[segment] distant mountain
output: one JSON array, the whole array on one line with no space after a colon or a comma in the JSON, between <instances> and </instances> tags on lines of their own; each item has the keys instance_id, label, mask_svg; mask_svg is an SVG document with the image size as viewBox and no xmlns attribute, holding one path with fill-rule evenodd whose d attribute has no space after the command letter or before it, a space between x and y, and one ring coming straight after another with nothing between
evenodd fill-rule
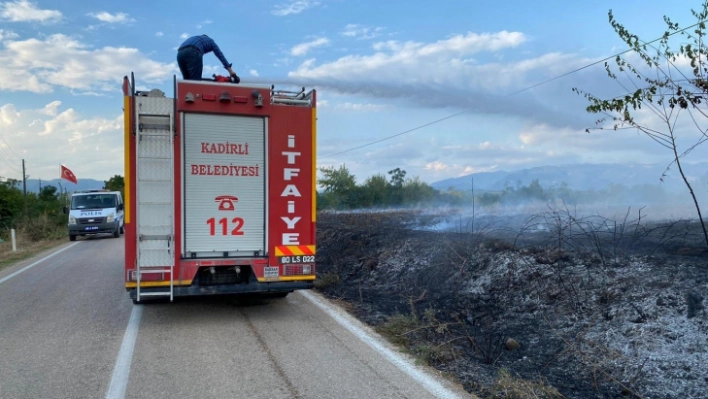
<instances>
[{"instance_id":1,"label":"distant mountain","mask_svg":"<svg viewBox=\"0 0 708 399\"><path fill-rule=\"evenodd\" d=\"M663 183L659 180L667 165L662 164L648 164L628 163L626 164L575 164L537 167L512 171L500 171L476 173L461 177L442 180L430 184L433 188L444 191L451 187L460 190L471 190L473 177L475 190L503 190L506 184L516 186L517 182L525 186L537 178L542 187L557 186L564 182L572 189L578 190L601 189L607 188L611 184L620 184L625 186L642 185L660 185L667 191L686 190L675 164L669 171ZM691 180L698 182L708 182L708 162L684 165L684 170Z\"/></svg>"},{"instance_id":2,"label":"distant mountain","mask_svg":"<svg viewBox=\"0 0 708 399\"><path fill-rule=\"evenodd\" d=\"M42 187L51 185L59 188L61 183L61 188L71 192L82 190L99 189L103 188L104 182L99 180L89 179L79 179L78 184L74 184L68 181L61 179L44 180L34 179L27 179L27 191L30 192L38 193L40 189L40 182ZM22 189L22 185L20 181L19 189Z\"/></svg>"}]
</instances>

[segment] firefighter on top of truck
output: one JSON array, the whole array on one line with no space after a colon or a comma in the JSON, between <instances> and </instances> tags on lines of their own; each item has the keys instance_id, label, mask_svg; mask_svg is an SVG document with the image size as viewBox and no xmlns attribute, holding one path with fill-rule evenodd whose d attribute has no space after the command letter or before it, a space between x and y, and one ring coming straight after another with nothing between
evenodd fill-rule
<instances>
[{"instance_id":1,"label":"firefighter on top of truck","mask_svg":"<svg viewBox=\"0 0 708 399\"><path fill-rule=\"evenodd\" d=\"M177 61L184 80L202 80L203 62L203 55L212 51L220 61L224 67L234 79L235 83L239 83L240 79L231 67L233 65L229 63L214 40L205 34L197 36L194 36L187 39L178 47Z\"/></svg>"}]
</instances>

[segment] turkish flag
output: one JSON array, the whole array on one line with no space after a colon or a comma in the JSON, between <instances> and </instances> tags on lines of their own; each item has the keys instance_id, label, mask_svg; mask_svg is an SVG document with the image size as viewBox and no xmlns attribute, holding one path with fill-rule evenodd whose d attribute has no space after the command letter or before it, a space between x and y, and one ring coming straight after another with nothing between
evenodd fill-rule
<instances>
[{"instance_id":1,"label":"turkish flag","mask_svg":"<svg viewBox=\"0 0 708 399\"><path fill-rule=\"evenodd\" d=\"M76 177L72 171L65 167L65 166L61 165L61 178L69 181L75 184L79 184Z\"/></svg>"}]
</instances>

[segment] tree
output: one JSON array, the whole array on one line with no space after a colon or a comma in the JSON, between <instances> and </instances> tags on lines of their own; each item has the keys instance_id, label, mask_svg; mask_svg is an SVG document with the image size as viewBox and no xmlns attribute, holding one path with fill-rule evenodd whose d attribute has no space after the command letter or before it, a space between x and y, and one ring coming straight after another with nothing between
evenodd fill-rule
<instances>
[{"instance_id":1,"label":"tree","mask_svg":"<svg viewBox=\"0 0 708 399\"><path fill-rule=\"evenodd\" d=\"M693 200L707 246L708 234L694 190L684 171L682 159L698 146L708 140L708 133L699 125L708 118L708 109L705 97L708 93L708 48L703 41L707 31L705 21L708 16L708 1L704 1L701 12L691 10L698 23L683 29L664 15L667 28L660 39L647 42L630 32L613 17L612 9L608 11L609 22L618 35L641 60L635 65L628 61L628 57L619 55L615 58L616 70L630 80L634 88L630 90L627 85L619 81L617 74L606 61L605 66L609 78L617 81L627 94L609 99L603 99L576 88L571 89L584 97L591 103L586 109L590 113L606 115L596 123L600 125L606 124L609 117L613 123L610 127L598 129L636 129L670 151L672 159L662 177L662 182L668 170L675 163L681 177ZM677 134L683 130L677 128L678 117L686 117L698 130L698 139L683 150L679 150ZM651 112L659 122L653 123L636 116L643 108ZM685 36L677 51L669 46L670 37L678 34Z\"/></svg>"},{"instance_id":2,"label":"tree","mask_svg":"<svg viewBox=\"0 0 708 399\"><path fill-rule=\"evenodd\" d=\"M54 186L43 186L39 194L39 200L45 202L52 202L57 200L57 188Z\"/></svg>"},{"instance_id":3,"label":"tree","mask_svg":"<svg viewBox=\"0 0 708 399\"><path fill-rule=\"evenodd\" d=\"M406 180L403 185L403 203L413 205L420 203L431 201L435 196L435 189L423 182L417 176L413 178Z\"/></svg>"},{"instance_id":4,"label":"tree","mask_svg":"<svg viewBox=\"0 0 708 399\"><path fill-rule=\"evenodd\" d=\"M318 168L323 175L319 180L320 185L324 188L325 200L330 206L337 207L343 204L352 206L351 196L356 188L355 176L351 174L343 163L338 169L333 166Z\"/></svg>"},{"instance_id":5,"label":"tree","mask_svg":"<svg viewBox=\"0 0 708 399\"><path fill-rule=\"evenodd\" d=\"M16 187L15 181L11 179L4 181L0 178L0 229L11 226L13 222L23 211L23 203L24 203L22 191Z\"/></svg>"},{"instance_id":6,"label":"tree","mask_svg":"<svg viewBox=\"0 0 708 399\"><path fill-rule=\"evenodd\" d=\"M403 187L405 180L406 171L399 168L394 169L387 172L391 177L390 183L392 187L391 192L391 205L400 205L403 203L404 199Z\"/></svg>"},{"instance_id":7,"label":"tree","mask_svg":"<svg viewBox=\"0 0 708 399\"><path fill-rule=\"evenodd\" d=\"M109 181L104 181L104 187L102 188L112 191L117 191L121 192L121 196L125 197L124 196L124 177L119 175L115 175L108 180Z\"/></svg>"},{"instance_id":8,"label":"tree","mask_svg":"<svg viewBox=\"0 0 708 399\"><path fill-rule=\"evenodd\" d=\"M343 163L337 170L334 166L318 168L323 175L324 176L318 180L326 193L344 194L352 190L356 185L355 176L351 174Z\"/></svg>"},{"instance_id":9,"label":"tree","mask_svg":"<svg viewBox=\"0 0 708 399\"><path fill-rule=\"evenodd\" d=\"M401 188L403 186L405 179L406 171L399 168L396 168L388 172L388 174L391 175L391 185L392 185L397 188Z\"/></svg>"},{"instance_id":10,"label":"tree","mask_svg":"<svg viewBox=\"0 0 708 399\"><path fill-rule=\"evenodd\" d=\"M390 185L384 174L378 173L366 179L363 186L366 191L367 198L369 202L368 204L361 204L365 206L372 206L377 205L381 206L390 204Z\"/></svg>"}]
</instances>

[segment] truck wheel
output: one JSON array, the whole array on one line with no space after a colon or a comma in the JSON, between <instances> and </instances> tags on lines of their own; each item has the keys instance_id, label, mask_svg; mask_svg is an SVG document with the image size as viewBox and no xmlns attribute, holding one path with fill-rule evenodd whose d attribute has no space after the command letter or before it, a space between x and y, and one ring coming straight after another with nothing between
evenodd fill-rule
<instances>
[{"instance_id":1,"label":"truck wheel","mask_svg":"<svg viewBox=\"0 0 708 399\"><path fill-rule=\"evenodd\" d=\"M120 229L120 234L124 234L124 226L121 226Z\"/></svg>"},{"instance_id":2,"label":"truck wheel","mask_svg":"<svg viewBox=\"0 0 708 399\"><path fill-rule=\"evenodd\" d=\"M113 237L116 238L118 238L120 235L120 228L116 228L116 229L113 233Z\"/></svg>"},{"instance_id":3,"label":"truck wheel","mask_svg":"<svg viewBox=\"0 0 708 399\"><path fill-rule=\"evenodd\" d=\"M72 241L76 241L76 235L69 235L69 240Z\"/></svg>"}]
</instances>

